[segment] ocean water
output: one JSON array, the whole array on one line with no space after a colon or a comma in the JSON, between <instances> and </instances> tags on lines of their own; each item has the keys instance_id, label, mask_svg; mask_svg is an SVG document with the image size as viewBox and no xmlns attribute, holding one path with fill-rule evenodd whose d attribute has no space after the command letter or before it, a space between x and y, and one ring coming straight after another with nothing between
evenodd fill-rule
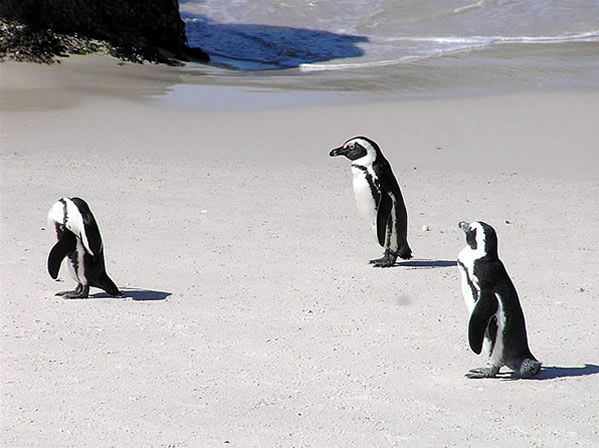
<instances>
[{"instance_id":1,"label":"ocean water","mask_svg":"<svg viewBox=\"0 0 599 448\"><path fill-rule=\"evenodd\" d=\"M191 67L190 72L202 77L201 82L311 91L377 92L383 94L397 92L410 94L498 89L596 89L599 85L599 0L312 0L260 1L224 0L180 0L181 14L185 21L189 44L200 46L213 55L211 66Z\"/></svg>"}]
</instances>

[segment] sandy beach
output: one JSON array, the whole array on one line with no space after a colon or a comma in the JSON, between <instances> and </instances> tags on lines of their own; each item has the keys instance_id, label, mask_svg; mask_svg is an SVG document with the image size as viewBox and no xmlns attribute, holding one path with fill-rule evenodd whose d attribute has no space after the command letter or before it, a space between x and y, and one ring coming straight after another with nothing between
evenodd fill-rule
<instances>
[{"instance_id":1,"label":"sandy beach","mask_svg":"<svg viewBox=\"0 0 599 448\"><path fill-rule=\"evenodd\" d=\"M599 237L598 126L599 92L543 92L445 99L331 102L323 105L246 107L182 107L159 100L182 79L172 67L119 65L109 57L74 57L58 66L0 64L1 228L1 445L8 447L505 447L595 447L599 442ZM531 350L545 365L535 380L510 380L508 373L492 380L468 380L463 373L486 362L467 347L467 319L455 259L465 242L458 220L484 220L497 228L500 255L519 292L526 319ZM328 150L361 133L377 141L393 166L410 213L408 237L415 259L388 269L374 269L367 262L383 253L355 208L348 160L328 158ZM55 283L46 272L46 257L56 238L45 217L52 204L60 197L80 196L90 204L102 232L108 272L126 296L112 299L97 289L85 300L66 300L53 294L76 286L65 268ZM218 105L218 95L204 99Z\"/></svg>"}]
</instances>

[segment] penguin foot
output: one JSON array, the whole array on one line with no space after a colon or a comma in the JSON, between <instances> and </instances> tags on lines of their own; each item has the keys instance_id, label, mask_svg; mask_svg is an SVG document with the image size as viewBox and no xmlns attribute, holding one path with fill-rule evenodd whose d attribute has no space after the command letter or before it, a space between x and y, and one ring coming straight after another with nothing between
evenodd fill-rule
<instances>
[{"instance_id":1,"label":"penguin foot","mask_svg":"<svg viewBox=\"0 0 599 448\"><path fill-rule=\"evenodd\" d=\"M378 259L374 259L369 261L369 263L374 265L374 267L390 267L394 265L396 261L397 257L397 255L387 250L386 249L384 256Z\"/></svg>"},{"instance_id":2,"label":"penguin foot","mask_svg":"<svg viewBox=\"0 0 599 448\"><path fill-rule=\"evenodd\" d=\"M73 293L76 291L60 291L54 294L57 296L64 296L71 293Z\"/></svg>"},{"instance_id":3,"label":"penguin foot","mask_svg":"<svg viewBox=\"0 0 599 448\"><path fill-rule=\"evenodd\" d=\"M79 293L75 291L68 291L62 296L67 299L84 298L88 298L88 294L84 294L83 292L79 292Z\"/></svg>"},{"instance_id":4,"label":"penguin foot","mask_svg":"<svg viewBox=\"0 0 599 448\"><path fill-rule=\"evenodd\" d=\"M62 291L55 294L57 296L61 296L67 299L80 298L88 298L89 292L89 286L85 287L82 286L84 285L79 284L74 291Z\"/></svg>"},{"instance_id":5,"label":"penguin foot","mask_svg":"<svg viewBox=\"0 0 599 448\"><path fill-rule=\"evenodd\" d=\"M499 368L491 366L492 367L484 367L472 369L465 374L466 377L472 379L493 378L498 374Z\"/></svg>"}]
</instances>

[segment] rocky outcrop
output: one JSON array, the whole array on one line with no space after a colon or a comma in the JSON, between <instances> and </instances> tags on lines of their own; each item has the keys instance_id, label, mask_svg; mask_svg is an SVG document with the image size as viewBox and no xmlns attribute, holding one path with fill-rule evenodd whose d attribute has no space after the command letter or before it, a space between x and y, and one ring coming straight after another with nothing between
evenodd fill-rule
<instances>
[{"instance_id":1,"label":"rocky outcrop","mask_svg":"<svg viewBox=\"0 0 599 448\"><path fill-rule=\"evenodd\" d=\"M50 45L48 52L70 52L69 43L73 44L73 39L82 39L89 44L92 40L107 43L110 52L127 59L138 60L153 60L165 62L173 58L207 60L208 56L200 49L188 47L185 32L185 26L180 16L178 0L0 0L0 16L4 32L0 39L0 45L4 46L25 44L30 41L42 46L46 39ZM7 31L18 34L16 39L9 40ZM86 44L83 51L90 46Z\"/></svg>"}]
</instances>

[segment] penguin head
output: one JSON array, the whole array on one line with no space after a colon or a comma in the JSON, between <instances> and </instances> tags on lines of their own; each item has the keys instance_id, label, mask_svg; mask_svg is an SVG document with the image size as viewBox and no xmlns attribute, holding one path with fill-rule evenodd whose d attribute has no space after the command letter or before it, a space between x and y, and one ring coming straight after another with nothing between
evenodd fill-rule
<instances>
[{"instance_id":1,"label":"penguin head","mask_svg":"<svg viewBox=\"0 0 599 448\"><path fill-rule=\"evenodd\" d=\"M466 238L466 242L469 248L477 255L476 258L486 257L492 259L498 259L497 250L498 243L496 233L493 227L488 224L481 221L468 222L464 221L460 221L458 224L459 228L465 233Z\"/></svg>"},{"instance_id":2,"label":"penguin head","mask_svg":"<svg viewBox=\"0 0 599 448\"><path fill-rule=\"evenodd\" d=\"M364 164L371 164L381 153L380 149L376 143L367 137L359 136L348 140L340 147L331 150L329 155L332 157L340 156L344 156L353 162L359 160Z\"/></svg>"}]
</instances>

